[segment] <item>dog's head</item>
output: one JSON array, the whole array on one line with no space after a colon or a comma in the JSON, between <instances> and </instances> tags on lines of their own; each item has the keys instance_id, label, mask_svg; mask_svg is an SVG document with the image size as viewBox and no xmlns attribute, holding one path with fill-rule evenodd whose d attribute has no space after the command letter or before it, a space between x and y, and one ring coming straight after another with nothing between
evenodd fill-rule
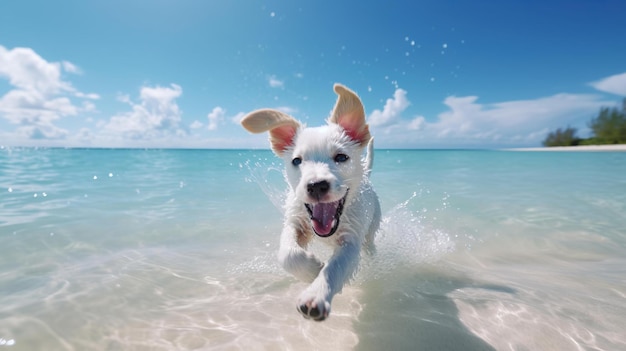
<instances>
[{"instance_id":1,"label":"dog's head","mask_svg":"<svg viewBox=\"0 0 626 351\"><path fill-rule=\"evenodd\" d=\"M308 212L313 230L318 236L326 237L334 234L338 227L344 206L350 203L357 193L364 174L364 170L361 160L362 151L371 138L365 119L364 109L360 99L354 92L339 84L335 84L334 91L339 95L327 125L311 128L306 127L292 117L280 111L267 109L254 111L244 117L241 123L246 130L255 133L269 131L272 150L285 161L287 180L295 193L297 199Z\"/></svg>"}]
</instances>

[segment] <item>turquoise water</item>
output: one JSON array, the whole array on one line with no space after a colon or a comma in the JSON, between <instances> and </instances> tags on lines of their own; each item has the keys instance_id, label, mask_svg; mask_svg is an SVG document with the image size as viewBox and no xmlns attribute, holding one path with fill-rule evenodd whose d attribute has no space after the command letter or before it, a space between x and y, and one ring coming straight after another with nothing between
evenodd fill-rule
<instances>
[{"instance_id":1,"label":"turquoise water","mask_svg":"<svg viewBox=\"0 0 626 351\"><path fill-rule=\"evenodd\" d=\"M1 148L0 153L0 350L173 350L177 349L334 350L626 350L626 153L470 151L423 151L377 150L372 181L379 194L384 215L376 257L365 258L356 279L334 299L331 317L321 324L302 319L295 310L296 297L305 286L282 271L275 262L285 184L279 160L266 150L125 150ZM321 255L329 254L323 246L312 247Z\"/></svg>"}]
</instances>

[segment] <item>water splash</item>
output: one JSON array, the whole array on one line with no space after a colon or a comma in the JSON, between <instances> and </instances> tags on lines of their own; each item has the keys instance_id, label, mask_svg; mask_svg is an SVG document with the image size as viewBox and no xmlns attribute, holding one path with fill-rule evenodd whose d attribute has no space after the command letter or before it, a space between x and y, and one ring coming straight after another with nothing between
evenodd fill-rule
<instances>
[{"instance_id":1,"label":"water splash","mask_svg":"<svg viewBox=\"0 0 626 351\"><path fill-rule=\"evenodd\" d=\"M450 206L450 195L444 194L441 200L440 208L428 208L424 207L419 210L412 210L416 207L415 202L419 200L424 192L429 195L429 190L420 189L412 194L408 199L398 204L385 213L382 219L380 228L376 238L376 254L371 257L364 257L362 271L367 276L372 275L377 276L386 274L393 271L397 266L417 266L421 264L435 262L446 254L455 250L455 242L447 232L432 223L437 220L436 215ZM286 195L284 177L282 166L265 159L258 159L254 161L248 160L239 167L248 169L249 175L245 181L256 183L272 203L282 212ZM309 248L317 254L326 257L332 255L326 247L312 243ZM263 257L264 263L269 258Z\"/></svg>"},{"instance_id":2,"label":"water splash","mask_svg":"<svg viewBox=\"0 0 626 351\"><path fill-rule=\"evenodd\" d=\"M284 204L287 194L285 189L286 185L284 172L281 165L278 165L274 162L269 162L267 158L261 160L261 158L255 161L247 160L242 164L239 165L240 168L244 168L248 170L249 176L245 178L246 182L256 183L276 208L284 214Z\"/></svg>"},{"instance_id":3,"label":"water splash","mask_svg":"<svg viewBox=\"0 0 626 351\"><path fill-rule=\"evenodd\" d=\"M363 271L366 276L376 277L390 273L398 267L414 267L426 263L433 263L440 259L446 254L455 251L455 243L447 232L429 224L431 217L429 217L427 208L417 211L411 209L413 202L420 197L421 192L414 192L407 200L395 206L384 215L381 222L381 226L376 238L376 254L372 257L365 257ZM447 195L444 199L444 208L446 207ZM436 208L434 212L440 211Z\"/></svg>"}]
</instances>

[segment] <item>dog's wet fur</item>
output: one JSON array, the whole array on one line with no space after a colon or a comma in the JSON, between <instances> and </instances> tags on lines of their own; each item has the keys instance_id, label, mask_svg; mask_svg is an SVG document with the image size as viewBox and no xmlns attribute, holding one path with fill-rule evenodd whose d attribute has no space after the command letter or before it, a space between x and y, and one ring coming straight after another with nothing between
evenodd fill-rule
<instances>
[{"instance_id":1,"label":"dog's wet fur","mask_svg":"<svg viewBox=\"0 0 626 351\"><path fill-rule=\"evenodd\" d=\"M316 127L306 127L292 117L278 110L266 109L254 111L244 117L241 122L243 127L253 133L269 132L271 146L274 153L284 160L289 191L286 199L284 224L281 235L278 257L284 269L299 279L311 283L299 296L296 309L306 318L321 322L329 316L333 297L356 272L362 251L373 252L375 234L379 228L381 212L378 198L369 181L369 176L373 163L373 139L370 134L361 100L354 92L342 85L335 83L334 88L338 98L327 125ZM325 264L306 249L312 239L320 240L333 247L333 254ZM364 148L367 153L362 160Z\"/></svg>"}]
</instances>

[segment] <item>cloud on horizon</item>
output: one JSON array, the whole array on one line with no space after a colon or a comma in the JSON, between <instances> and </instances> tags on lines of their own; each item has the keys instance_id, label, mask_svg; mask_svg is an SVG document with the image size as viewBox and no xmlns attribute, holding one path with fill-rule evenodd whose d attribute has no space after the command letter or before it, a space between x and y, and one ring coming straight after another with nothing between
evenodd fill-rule
<instances>
[{"instance_id":1,"label":"cloud on horizon","mask_svg":"<svg viewBox=\"0 0 626 351\"><path fill-rule=\"evenodd\" d=\"M393 147L404 146L411 147L471 146L490 145L521 145L537 144L541 142L550 129L574 124L575 127L582 120L586 121L601 107L611 103L598 95L588 94L571 94L563 93L536 99L507 101L487 104L478 102L478 96L448 96L442 103L448 108L430 120L420 115L411 117L401 116L402 112L410 105L406 91L398 88L394 93L394 97L387 100L384 110L374 110L367 119L380 143Z\"/></svg>"},{"instance_id":2,"label":"cloud on horizon","mask_svg":"<svg viewBox=\"0 0 626 351\"><path fill-rule=\"evenodd\" d=\"M63 79L63 72L79 74L80 70L77 66L68 61L56 62L48 62L30 48L16 48L9 50L0 45L0 78L6 78L11 88L7 93L0 97L0 116L17 127L15 132L19 138L30 139L62 139L68 136L68 131L55 125L56 121L64 117L76 116L81 112L95 111L95 105L87 100L96 100L100 98L96 93L86 94L75 89L70 82ZM83 99L82 104L76 105L72 98Z\"/></svg>"},{"instance_id":3,"label":"cloud on horizon","mask_svg":"<svg viewBox=\"0 0 626 351\"><path fill-rule=\"evenodd\" d=\"M624 73L613 75L591 83L590 85L596 89L605 92L626 97L626 71Z\"/></svg>"},{"instance_id":4,"label":"cloud on horizon","mask_svg":"<svg viewBox=\"0 0 626 351\"><path fill-rule=\"evenodd\" d=\"M225 115L226 111L221 107L217 106L207 115L208 121L208 125L207 129L212 131L217 129L219 124L223 122Z\"/></svg>"},{"instance_id":5,"label":"cloud on horizon","mask_svg":"<svg viewBox=\"0 0 626 351\"><path fill-rule=\"evenodd\" d=\"M68 61L48 62L30 48L16 48L9 50L0 45L0 78L8 81L9 90L0 97L0 119L14 126L14 130L0 130L1 141L25 145L86 146L126 146L169 147L195 144L212 148L211 141L220 138L222 144L238 148L237 142L248 146L249 137L241 128L235 127L230 123L238 124L244 114L227 115L226 107L216 106L206 116L207 120L189 122L183 120L183 113L178 102L184 89L175 83L165 86L141 86L138 98L133 99L128 95L121 95L117 99L128 106L126 110L104 117L90 127L78 125L73 132L59 126L62 119L81 117L89 123L93 122L88 113L97 112L96 101L100 100L99 94L81 92L72 85L66 75L82 75L80 67ZM419 108L412 106L407 90L396 87L392 96L385 101L384 106L371 112L367 119L380 147L488 147L492 145L538 145L550 130L566 126L579 127L584 133L586 123L602 106L610 106L615 103L603 94L581 94L561 93L533 99L483 103L478 96L449 96L443 99L444 111L429 116L423 113L407 112ZM626 72L603 78L588 84L599 92L626 96ZM284 88L284 82L271 75L267 83L274 88ZM276 108L290 115L298 112L297 107L280 106ZM221 133L208 133L219 129Z\"/></svg>"},{"instance_id":6,"label":"cloud on horizon","mask_svg":"<svg viewBox=\"0 0 626 351\"><path fill-rule=\"evenodd\" d=\"M384 107L382 111L377 109L371 113L368 119L369 124L374 127L381 126L385 126L393 123L397 123L402 113L406 110L410 103L406 96L407 92L404 90L400 88L396 89L392 98L387 99Z\"/></svg>"},{"instance_id":7,"label":"cloud on horizon","mask_svg":"<svg viewBox=\"0 0 626 351\"><path fill-rule=\"evenodd\" d=\"M126 137L135 140L143 140L168 136L183 136L187 134L185 130L180 127L182 113L176 101L182 94L182 87L173 83L168 87L157 86L153 87L145 86L140 89L139 102L134 102L126 95L122 95L117 99L127 104L131 107L130 111L119 113L111 117L109 121L102 127L105 131L114 135Z\"/></svg>"}]
</instances>

